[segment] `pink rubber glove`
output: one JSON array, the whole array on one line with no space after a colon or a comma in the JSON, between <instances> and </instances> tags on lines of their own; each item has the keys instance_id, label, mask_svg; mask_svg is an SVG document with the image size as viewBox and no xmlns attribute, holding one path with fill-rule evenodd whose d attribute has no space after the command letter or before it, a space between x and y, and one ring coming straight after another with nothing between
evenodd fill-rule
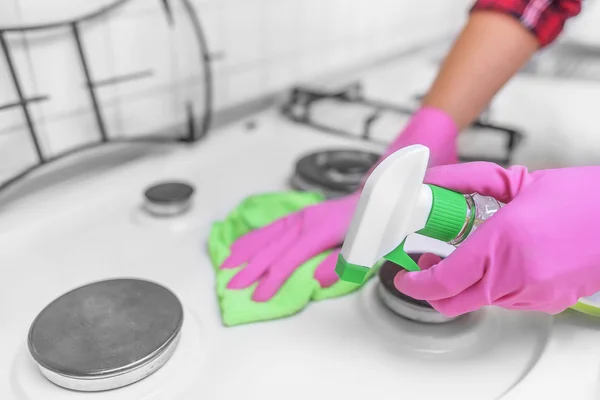
<instances>
[{"instance_id":1,"label":"pink rubber glove","mask_svg":"<svg viewBox=\"0 0 600 400\"><path fill-rule=\"evenodd\" d=\"M490 305L511 309L540 311L555 314L575 304L580 298L600 291L600 212L597 205L600 200L600 167L569 168L528 172L526 168L518 166L505 169L491 163L478 162L433 168L427 173L426 182L466 193L477 193L491 197L508 204L485 222L451 254L443 260L430 254L422 256L419 264L426 270L415 272L399 272L394 281L398 290L414 298L428 301L435 309L448 316L456 316Z\"/></svg>"},{"instance_id":2,"label":"pink rubber glove","mask_svg":"<svg viewBox=\"0 0 600 400\"><path fill-rule=\"evenodd\" d=\"M296 268L311 258L327 250L334 249L342 245L359 198L358 192L339 199L329 200L294 213L267 226L249 233L236 241L232 246L230 255L220 268L234 268L246 263L246 267L236 274L228 284L229 289L242 289L259 282L253 294L253 301L267 301L275 294ZM430 166L457 162L456 140L457 129L454 123L445 113L433 108L421 108L412 118L401 134L389 147L380 161L396 150L412 144L422 144L430 148ZM318 267L315 272L315 277L322 287L327 287L336 282L338 278L334 270L339 248L329 255Z\"/></svg>"}]
</instances>

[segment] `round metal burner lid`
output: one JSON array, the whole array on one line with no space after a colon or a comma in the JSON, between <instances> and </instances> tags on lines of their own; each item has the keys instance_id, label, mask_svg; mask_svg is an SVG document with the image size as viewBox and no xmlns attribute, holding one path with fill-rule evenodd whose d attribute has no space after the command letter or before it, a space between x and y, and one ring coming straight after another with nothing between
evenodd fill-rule
<instances>
[{"instance_id":1,"label":"round metal burner lid","mask_svg":"<svg viewBox=\"0 0 600 400\"><path fill-rule=\"evenodd\" d=\"M36 317L29 331L28 344L31 355L40 366L56 374L81 379L97 379L126 373L150 362L160 356L178 336L183 322L183 308L177 297L169 290L157 284L146 281L133 279L115 279L90 284L76 289L61 296L52 302Z\"/></svg>"},{"instance_id":2,"label":"round metal burner lid","mask_svg":"<svg viewBox=\"0 0 600 400\"><path fill-rule=\"evenodd\" d=\"M364 176L380 157L380 155L372 152L357 150L326 150L308 154L297 161L295 173L296 177L305 182L306 186L315 187L320 187L324 189L337 192L350 193L356 190Z\"/></svg>"},{"instance_id":3,"label":"round metal burner lid","mask_svg":"<svg viewBox=\"0 0 600 400\"><path fill-rule=\"evenodd\" d=\"M148 201L155 204L169 204L185 202L190 199L194 192L193 186L182 182L166 182L158 184L152 186L145 191L145 196Z\"/></svg>"}]
</instances>

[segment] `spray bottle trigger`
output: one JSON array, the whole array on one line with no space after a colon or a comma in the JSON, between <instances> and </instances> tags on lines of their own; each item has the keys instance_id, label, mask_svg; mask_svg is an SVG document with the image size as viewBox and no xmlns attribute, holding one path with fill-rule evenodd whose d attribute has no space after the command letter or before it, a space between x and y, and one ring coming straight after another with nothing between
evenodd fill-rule
<instances>
[{"instance_id":1,"label":"spray bottle trigger","mask_svg":"<svg viewBox=\"0 0 600 400\"><path fill-rule=\"evenodd\" d=\"M405 252L404 247L406 240L406 238L401 244L389 253L383 257L383 258L396 264L411 272L420 271L418 264Z\"/></svg>"}]
</instances>

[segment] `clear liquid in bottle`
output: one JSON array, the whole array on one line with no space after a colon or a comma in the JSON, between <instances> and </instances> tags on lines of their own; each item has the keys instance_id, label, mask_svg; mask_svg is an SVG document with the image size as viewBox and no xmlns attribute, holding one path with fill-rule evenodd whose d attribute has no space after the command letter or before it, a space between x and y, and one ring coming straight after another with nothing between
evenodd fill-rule
<instances>
[{"instance_id":1,"label":"clear liquid in bottle","mask_svg":"<svg viewBox=\"0 0 600 400\"><path fill-rule=\"evenodd\" d=\"M477 228L491 217L504 206L504 204L489 196L483 196L477 193L469 195L464 195L467 203L467 214L463 228L457 237L449 242L448 243L456 246L461 243L474 232L475 232Z\"/></svg>"}]
</instances>

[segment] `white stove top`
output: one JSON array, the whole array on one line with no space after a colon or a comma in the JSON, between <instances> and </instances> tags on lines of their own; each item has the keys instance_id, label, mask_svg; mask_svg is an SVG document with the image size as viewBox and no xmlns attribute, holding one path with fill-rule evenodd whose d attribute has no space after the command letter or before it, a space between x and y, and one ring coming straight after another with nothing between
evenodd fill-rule
<instances>
[{"instance_id":1,"label":"white stove top","mask_svg":"<svg viewBox=\"0 0 600 400\"><path fill-rule=\"evenodd\" d=\"M2 271L0 314L3 318L0 338L6 349L0 359L0 398L8 400L130 399L247 399L276 400L397 398L412 399L595 399L600 394L600 323L573 312L555 316L490 309L472 316L465 322L436 326L421 325L396 318L376 301L373 281L359 292L342 298L314 303L298 315L286 319L229 328L221 325L214 288L214 274L204 247L212 222L222 218L246 196L261 192L287 189L293 163L303 153L324 148L359 147L380 151L376 146L327 135L287 122L272 110L256 117L257 129L248 132L239 123L212 133L208 139L191 147L148 147L148 155L107 171L87 173L22 197L13 195L0 201L0 264ZM101 393L79 393L61 389L43 378L27 351L26 334L33 319L52 299L80 285L112 277L137 277L157 282L174 291L183 303L185 314L182 339L172 359L155 374L129 387ZM176 219L156 221L139 211L145 187L163 180L185 180L196 187L192 211ZM116 147L98 150L112 153ZM75 157L63 163L75 163Z\"/></svg>"}]
</instances>

